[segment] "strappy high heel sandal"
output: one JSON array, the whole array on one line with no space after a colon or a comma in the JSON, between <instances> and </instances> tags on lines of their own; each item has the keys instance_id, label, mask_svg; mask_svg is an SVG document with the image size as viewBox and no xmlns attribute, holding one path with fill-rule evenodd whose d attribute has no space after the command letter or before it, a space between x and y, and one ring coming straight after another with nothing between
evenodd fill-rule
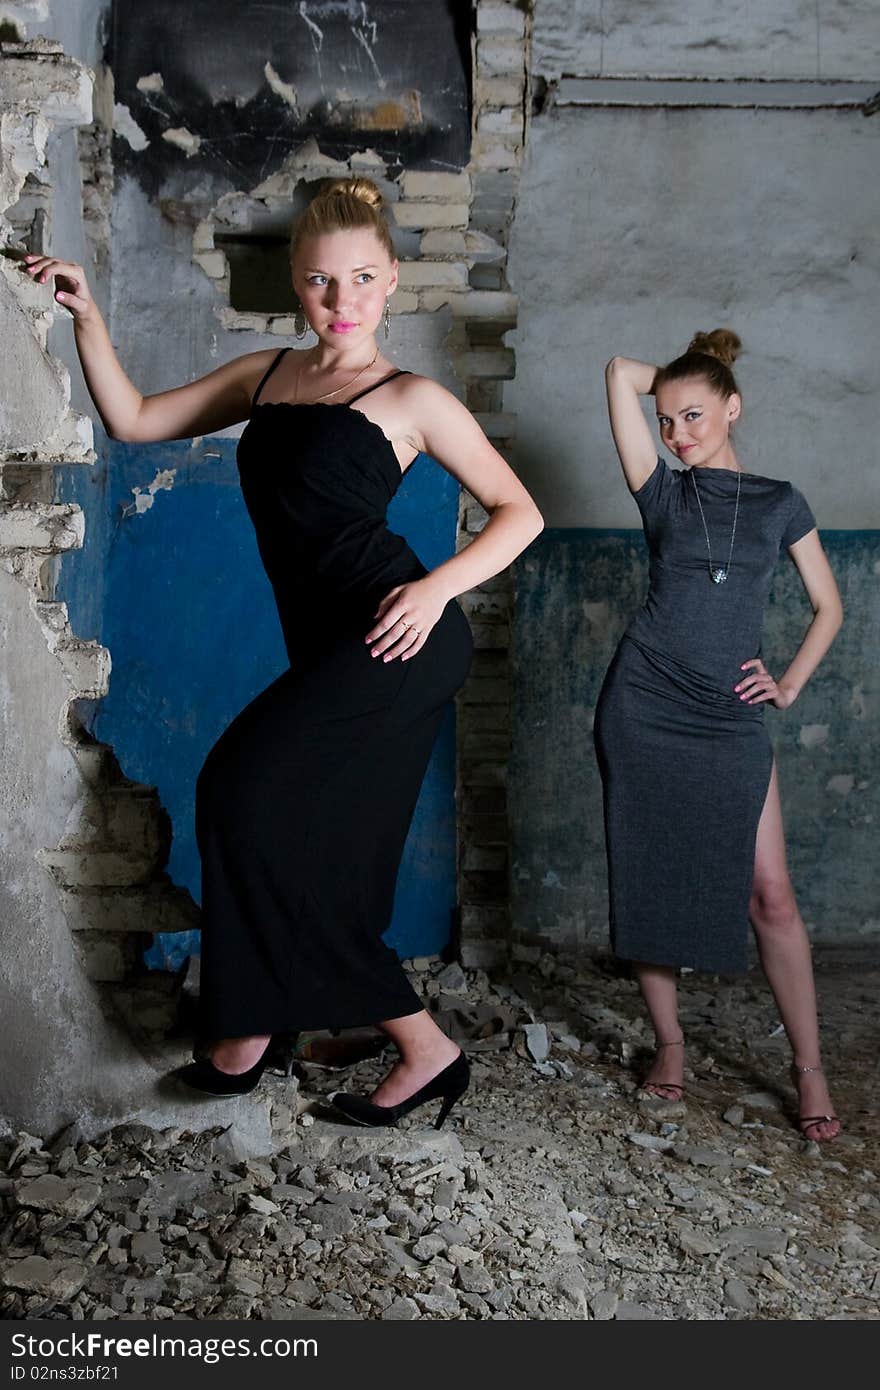
<instances>
[{"instance_id":1,"label":"strappy high heel sandal","mask_svg":"<svg viewBox=\"0 0 880 1390\"><path fill-rule=\"evenodd\" d=\"M640 1084L641 1091L653 1098L672 1104L681 1102L684 1096L684 1085L677 1083L665 1083L643 1080ZM655 1046L655 1052L659 1052L663 1048L684 1046L684 1037L668 1042L658 1042Z\"/></svg>"},{"instance_id":2,"label":"strappy high heel sandal","mask_svg":"<svg viewBox=\"0 0 880 1390\"><path fill-rule=\"evenodd\" d=\"M437 1130L441 1128L454 1105L468 1089L470 1078L469 1064L464 1054L460 1052L458 1057L429 1082L405 1100L394 1106L381 1106L357 1095L340 1092L333 1093L328 1098L333 1107L353 1123L371 1127L396 1126L399 1120L422 1104L441 1097L442 1104L435 1126Z\"/></svg>"},{"instance_id":3,"label":"strappy high heel sandal","mask_svg":"<svg viewBox=\"0 0 880 1390\"><path fill-rule=\"evenodd\" d=\"M798 1114L798 1127L802 1136L810 1142L823 1143L830 1142L839 1136L842 1126L840 1118L833 1114L824 1114L813 1116L803 1116ZM798 1076L813 1073L825 1073L822 1066L802 1066L792 1061L790 1070L793 1083L799 1094ZM840 1127L835 1134L826 1136L810 1135L807 1131L825 1123L837 1123Z\"/></svg>"}]
</instances>

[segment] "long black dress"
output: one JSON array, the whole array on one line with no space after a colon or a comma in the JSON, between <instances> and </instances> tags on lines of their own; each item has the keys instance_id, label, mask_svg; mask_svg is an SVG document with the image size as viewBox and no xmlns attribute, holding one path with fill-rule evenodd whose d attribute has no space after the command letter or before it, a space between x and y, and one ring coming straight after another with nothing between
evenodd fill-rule
<instances>
[{"instance_id":1,"label":"long black dress","mask_svg":"<svg viewBox=\"0 0 880 1390\"><path fill-rule=\"evenodd\" d=\"M396 878L407 832L443 711L468 674L472 647L470 629L457 603L450 602L419 653L407 662L373 659L365 640L380 600L395 586L424 576L427 571L404 540L388 529L385 512L402 479L393 447L378 425L352 406L366 391L344 404L258 403L258 398L282 351L262 380L237 451L242 490L277 604L291 667L236 718L210 752L197 782L196 825L202 864L201 1032L206 1039L360 1025L413 1014L422 1008L394 952L380 940L390 921ZM231 658L243 659L247 633Z\"/></svg>"},{"instance_id":2,"label":"long black dress","mask_svg":"<svg viewBox=\"0 0 880 1390\"><path fill-rule=\"evenodd\" d=\"M745 970L749 897L754 873L756 833L772 770L772 751L764 723L764 704L749 706L734 692L744 661L760 655L763 613L780 548L791 546L816 526L803 496L787 482L742 473L738 524L727 582L713 584L708 571L706 540L694 487L696 481L716 562L727 560L737 486L735 470L672 471L661 459L636 496L651 557L649 593L643 607L632 619L609 668L598 700L594 731L603 784L612 945L617 956L641 962L729 973Z\"/></svg>"}]
</instances>

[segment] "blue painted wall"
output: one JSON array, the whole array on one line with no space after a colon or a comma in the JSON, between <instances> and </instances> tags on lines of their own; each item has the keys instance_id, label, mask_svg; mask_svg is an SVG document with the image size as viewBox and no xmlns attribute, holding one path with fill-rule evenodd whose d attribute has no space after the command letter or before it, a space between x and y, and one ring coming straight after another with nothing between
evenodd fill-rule
<instances>
[{"instance_id":1,"label":"blue painted wall","mask_svg":"<svg viewBox=\"0 0 880 1390\"><path fill-rule=\"evenodd\" d=\"M514 922L517 936L561 947L607 942L607 894L601 789L592 743L593 714L601 683L620 636L647 592L647 555L641 530L572 528L545 531L516 565L514 746L510 782L513 841ZM877 831L880 818L880 603L880 531L824 531L821 536L840 587L846 615L843 630L795 705L783 713L768 708L766 719L778 760L790 869L807 927L816 939L847 940L879 931ZM791 659L812 615L795 567L785 555L777 567L765 621L764 654L769 669L778 674Z\"/></svg>"},{"instance_id":2,"label":"blue painted wall","mask_svg":"<svg viewBox=\"0 0 880 1390\"><path fill-rule=\"evenodd\" d=\"M195 779L206 753L230 720L288 666L271 592L239 490L233 439L211 439L142 446L106 441L95 468L69 469L62 481L62 498L78 502L86 512L85 550L65 558L59 588L78 635L98 637L111 651L113 667L109 695L90 713L95 736L113 747L126 776L156 786L173 823L174 836L168 870L173 880L199 898L199 864L193 825ZM402 865L393 921L387 939L402 957L439 952L449 941L455 900L454 719L451 711L440 735L421 794ZM407 473L389 512L392 528L404 534L430 568L454 551L459 485L432 460L421 455ZM147 961L155 967L175 967L198 944L194 935L158 937Z\"/></svg>"}]
</instances>

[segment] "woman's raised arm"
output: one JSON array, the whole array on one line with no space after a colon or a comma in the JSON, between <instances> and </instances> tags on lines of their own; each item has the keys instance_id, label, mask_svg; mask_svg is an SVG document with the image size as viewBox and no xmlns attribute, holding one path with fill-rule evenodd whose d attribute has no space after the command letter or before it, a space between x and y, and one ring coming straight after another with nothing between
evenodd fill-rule
<instances>
[{"instance_id":1,"label":"woman's raised arm","mask_svg":"<svg viewBox=\"0 0 880 1390\"><path fill-rule=\"evenodd\" d=\"M654 470L657 462L657 449L641 407L639 396L652 394L657 366L624 357L615 357L606 365L605 376L610 422L614 440L628 486L633 493L640 489Z\"/></svg>"},{"instance_id":2,"label":"woman's raised arm","mask_svg":"<svg viewBox=\"0 0 880 1390\"><path fill-rule=\"evenodd\" d=\"M55 300L70 311L73 318L76 344L88 390L109 436L127 442L148 442L191 437L227 428L248 417L252 396L274 353L270 349L241 356L192 383L146 397L133 385L120 365L104 321L92 297L83 267L51 257L30 255L25 258L25 269L40 284L55 280Z\"/></svg>"}]
</instances>

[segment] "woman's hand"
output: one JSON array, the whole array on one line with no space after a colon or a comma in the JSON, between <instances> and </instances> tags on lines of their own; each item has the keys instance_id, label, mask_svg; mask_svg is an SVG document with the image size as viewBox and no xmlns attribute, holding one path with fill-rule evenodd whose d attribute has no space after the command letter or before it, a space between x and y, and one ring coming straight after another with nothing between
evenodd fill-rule
<instances>
[{"instance_id":1,"label":"woman's hand","mask_svg":"<svg viewBox=\"0 0 880 1390\"><path fill-rule=\"evenodd\" d=\"M382 600L376 614L377 621L364 640L372 645L371 656L375 658L381 655L385 664L399 657L403 660L411 659L424 645L430 632L439 620L450 597L432 576L428 574L425 578L393 588Z\"/></svg>"},{"instance_id":2,"label":"woman's hand","mask_svg":"<svg viewBox=\"0 0 880 1390\"><path fill-rule=\"evenodd\" d=\"M769 673L760 658L755 658L743 663L741 670L750 671L749 675L734 688L739 695L740 699L751 705L762 702L771 701L777 709L786 709L792 705L796 697L796 691L789 687L779 685Z\"/></svg>"},{"instance_id":3,"label":"woman's hand","mask_svg":"<svg viewBox=\"0 0 880 1390\"><path fill-rule=\"evenodd\" d=\"M84 270L80 265L41 255L30 254L24 257L25 268L37 284L44 284L51 279L55 280L55 300L70 311L75 321L85 321L94 310L94 303Z\"/></svg>"}]
</instances>

